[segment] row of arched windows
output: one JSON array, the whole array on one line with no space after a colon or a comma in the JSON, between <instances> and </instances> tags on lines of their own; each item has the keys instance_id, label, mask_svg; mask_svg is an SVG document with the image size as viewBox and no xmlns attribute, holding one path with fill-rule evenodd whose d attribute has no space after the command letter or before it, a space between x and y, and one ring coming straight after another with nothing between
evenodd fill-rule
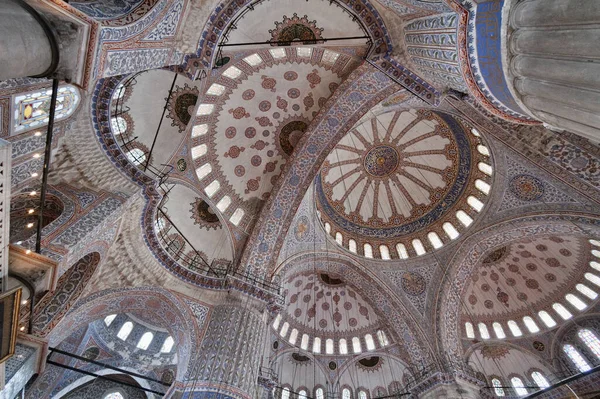
<instances>
[{"instance_id":1,"label":"row of arched windows","mask_svg":"<svg viewBox=\"0 0 600 399\"><path fill-rule=\"evenodd\" d=\"M595 356L593 363L598 363L600 360L600 341L595 333L588 329L580 329L577 334L577 336L582 344ZM576 349L574 345L568 343L563 345L562 350L580 372L584 372L588 371L592 368L588 359Z\"/></svg>"},{"instance_id":2,"label":"row of arched windows","mask_svg":"<svg viewBox=\"0 0 600 399\"><path fill-rule=\"evenodd\" d=\"M136 347L142 350L147 350L154 338L154 334L150 331L146 331L141 337L138 341ZM132 331L134 326L131 321L127 321L122 325L117 334L118 338L124 341L126 341ZM159 352L164 353L170 353L174 345L174 341L172 337L168 336L164 341ZM105 317L104 322L107 327L111 325L117 315L113 314Z\"/></svg>"},{"instance_id":3,"label":"row of arched windows","mask_svg":"<svg viewBox=\"0 0 600 399\"><path fill-rule=\"evenodd\" d=\"M349 341L344 338L340 338L337 342L337 354L346 355L350 353L357 354L363 352L363 341L358 337L354 337ZM372 334L366 334L364 337L364 343L367 351L372 351L376 349L376 344ZM336 354L336 346L333 339L329 338L324 340L325 345L324 354ZM389 345L389 341L386 334L383 330L377 330L376 335L380 347L385 347ZM311 349L313 353L318 354L322 353L322 341L320 337L313 337ZM299 332L296 328L292 328L287 341L292 345L298 345ZM309 342L310 338L308 334L304 333L300 339L299 345L302 350L309 350ZM280 336L284 338L287 336L290 326L288 322L284 322L279 331ZM281 315L278 315L273 322L273 328L278 331L281 321Z\"/></svg>"},{"instance_id":4,"label":"row of arched windows","mask_svg":"<svg viewBox=\"0 0 600 399\"><path fill-rule=\"evenodd\" d=\"M306 389L299 389L298 393L293 393L290 388L286 386L281 389L280 399L307 399L308 393ZM379 397L387 396L388 392L384 388L380 387L374 390L371 396L367 390L363 388L358 388L356 391L356 399L369 399L369 397ZM341 390L341 395L342 399L353 399L354 397L350 388L344 387ZM324 389L321 387L314 388L314 399L324 399L325 395ZM390 386L390 390L389 395L401 389L401 384L395 380Z\"/></svg>"},{"instance_id":5,"label":"row of arched windows","mask_svg":"<svg viewBox=\"0 0 600 399\"><path fill-rule=\"evenodd\" d=\"M510 385L517 396L524 396L529 393L522 379L518 376L513 376L510 380ZM540 371L534 371L530 373L531 379L539 389L547 389L550 385L547 379ZM495 395L499 397L502 397L510 395L506 390L507 386L503 384L500 378L494 377L491 380Z\"/></svg>"},{"instance_id":6,"label":"row of arched windows","mask_svg":"<svg viewBox=\"0 0 600 399\"><path fill-rule=\"evenodd\" d=\"M575 286L576 292L565 295L565 304L557 302L552 305L552 310L555 314L555 316L544 310L537 312L537 323L531 315L523 317L522 322L526 329L531 333L536 333L540 331L539 323L547 328L552 328L557 325L556 316L563 320L568 320L572 318L574 312L586 310L589 304L585 302L591 302L597 299L599 294L595 289L600 286L600 277L594 273L588 272L583 275L587 281L585 283L580 283ZM519 337L523 335L523 332L516 320L510 320L506 323L512 337ZM503 325L499 322L493 322L491 326L496 339L501 339L507 338ZM488 339L492 338L487 323L479 322L476 327L481 339ZM468 338L472 339L476 337L475 326L470 322L465 322L465 333ZM597 271L600 271L600 263L596 261L590 261L590 267ZM600 257L600 250L592 249L592 255L596 257ZM600 241L594 240L588 240L593 246L600 246Z\"/></svg>"}]
</instances>

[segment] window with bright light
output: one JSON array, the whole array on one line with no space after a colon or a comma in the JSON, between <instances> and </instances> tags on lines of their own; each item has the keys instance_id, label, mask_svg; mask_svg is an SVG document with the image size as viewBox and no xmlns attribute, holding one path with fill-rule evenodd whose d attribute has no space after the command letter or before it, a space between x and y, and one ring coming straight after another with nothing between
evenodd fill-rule
<instances>
[{"instance_id":1,"label":"window with bright light","mask_svg":"<svg viewBox=\"0 0 600 399\"><path fill-rule=\"evenodd\" d=\"M483 193L487 195L490 191L491 190L491 186L487 183L482 180L478 179L475 181L475 185L478 190Z\"/></svg>"},{"instance_id":2,"label":"window with bright light","mask_svg":"<svg viewBox=\"0 0 600 399\"><path fill-rule=\"evenodd\" d=\"M304 390L300 390L298 394L298 398L301 399L306 399L307 397L307 392Z\"/></svg>"},{"instance_id":3,"label":"window with bright light","mask_svg":"<svg viewBox=\"0 0 600 399\"><path fill-rule=\"evenodd\" d=\"M542 373L536 371L531 374L532 378L536 384L540 389L545 389L549 387L550 385L549 383Z\"/></svg>"},{"instance_id":4,"label":"window with bright light","mask_svg":"<svg viewBox=\"0 0 600 399\"><path fill-rule=\"evenodd\" d=\"M504 339L506 336L503 329L502 325L498 322L494 322L492 326L495 334L498 339Z\"/></svg>"},{"instance_id":5,"label":"window with bright light","mask_svg":"<svg viewBox=\"0 0 600 399\"><path fill-rule=\"evenodd\" d=\"M269 51L274 59L279 59L285 57L286 55L285 49L281 48L277 48L275 49L270 49Z\"/></svg>"},{"instance_id":6,"label":"window with bright light","mask_svg":"<svg viewBox=\"0 0 600 399\"><path fill-rule=\"evenodd\" d=\"M424 255L426 252L421 240L417 239L413 239L412 244L413 247L415 251L418 256Z\"/></svg>"},{"instance_id":7,"label":"window with bright light","mask_svg":"<svg viewBox=\"0 0 600 399\"><path fill-rule=\"evenodd\" d=\"M580 372L585 372L590 370L591 368L587 361L583 357L571 344L566 344L562 347L564 352L574 364Z\"/></svg>"},{"instance_id":8,"label":"window with bright light","mask_svg":"<svg viewBox=\"0 0 600 399\"><path fill-rule=\"evenodd\" d=\"M221 212L225 212L231 203L231 199L229 196L225 196L217 203L217 207Z\"/></svg>"},{"instance_id":9,"label":"window with bright light","mask_svg":"<svg viewBox=\"0 0 600 399\"><path fill-rule=\"evenodd\" d=\"M368 258L373 258L373 252L372 247L369 243L365 243L364 246L364 256Z\"/></svg>"},{"instance_id":10,"label":"window with bright light","mask_svg":"<svg viewBox=\"0 0 600 399\"><path fill-rule=\"evenodd\" d=\"M351 399L351 393L349 389L348 388L344 388L342 391L342 399Z\"/></svg>"},{"instance_id":11,"label":"window with bright light","mask_svg":"<svg viewBox=\"0 0 600 399\"><path fill-rule=\"evenodd\" d=\"M467 198L467 202L475 211L480 212L482 211L484 205L480 200L473 196L470 196Z\"/></svg>"},{"instance_id":12,"label":"window with bright light","mask_svg":"<svg viewBox=\"0 0 600 399\"><path fill-rule=\"evenodd\" d=\"M521 329L520 328L516 322L512 320L508 320L507 324L511 332L514 337L518 337L522 335Z\"/></svg>"},{"instance_id":13,"label":"window with bright light","mask_svg":"<svg viewBox=\"0 0 600 399\"><path fill-rule=\"evenodd\" d=\"M473 220L467 213L461 210L458 210L456 214L457 219L466 227L470 226L472 224Z\"/></svg>"},{"instance_id":14,"label":"window with bright light","mask_svg":"<svg viewBox=\"0 0 600 399\"><path fill-rule=\"evenodd\" d=\"M112 117L111 120L111 128L114 135L119 135L126 132L128 127L127 123L125 119L119 116L117 117Z\"/></svg>"},{"instance_id":15,"label":"window with bright light","mask_svg":"<svg viewBox=\"0 0 600 399\"><path fill-rule=\"evenodd\" d=\"M261 57L257 54L256 53L244 58L244 61L250 65L251 66L256 66L262 63L263 61Z\"/></svg>"},{"instance_id":16,"label":"window with bright light","mask_svg":"<svg viewBox=\"0 0 600 399\"><path fill-rule=\"evenodd\" d=\"M339 353L344 355L348 353L347 341L343 338L339 340Z\"/></svg>"},{"instance_id":17,"label":"window with bright light","mask_svg":"<svg viewBox=\"0 0 600 399\"><path fill-rule=\"evenodd\" d=\"M220 186L220 184L218 180L215 180L209 184L204 190L206 194L210 197L211 197L219 190Z\"/></svg>"},{"instance_id":18,"label":"window with bright light","mask_svg":"<svg viewBox=\"0 0 600 399\"><path fill-rule=\"evenodd\" d=\"M351 252L356 253L357 251L357 245L355 240L351 239L350 239L348 243L348 247Z\"/></svg>"},{"instance_id":19,"label":"window with bright light","mask_svg":"<svg viewBox=\"0 0 600 399\"><path fill-rule=\"evenodd\" d=\"M483 323L479 323L478 326L479 331L482 339L489 339L490 337L489 332L487 326Z\"/></svg>"},{"instance_id":20,"label":"window with bright light","mask_svg":"<svg viewBox=\"0 0 600 399\"><path fill-rule=\"evenodd\" d=\"M201 157L207 153L207 146L206 144L202 144L198 146L192 148L191 154L193 159L196 159Z\"/></svg>"},{"instance_id":21,"label":"window with bright light","mask_svg":"<svg viewBox=\"0 0 600 399\"><path fill-rule=\"evenodd\" d=\"M324 226L325 227L325 231L329 234L331 231L331 226L327 221Z\"/></svg>"},{"instance_id":22,"label":"window with bright light","mask_svg":"<svg viewBox=\"0 0 600 399\"><path fill-rule=\"evenodd\" d=\"M223 72L223 75L231 79L235 79L241 75L242 73L242 71L238 68L234 66L232 66Z\"/></svg>"},{"instance_id":23,"label":"window with bright light","mask_svg":"<svg viewBox=\"0 0 600 399\"><path fill-rule=\"evenodd\" d=\"M37 91L15 95L12 109L14 110L14 132L19 133L29 129L40 128L47 125L49 120L50 109L49 104L51 100L52 92L51 87ZM79 91L75 86L69 85L59 85L55 110L55 121L57 121L70 117L77 108L81 99Z\"/></svg>"},{"instance_id":24,"label":"window with bright light","mask_svg":"<svg viewBox=\"0 0 600 399\"><path fill-rule=\"evenodd\" d=\"M289 399L290 395L290 389L288 387L284 387L282 391L281 398L282 399Z\"/></svg>"},{"instance_id":25,"label":"window with bright light","mask_svg":"<svg viewBox=\"0 0 600 399\"><path fill-rule=\"evenodd\" d=\"M322 388L317 388L315 392L315 399L324 399L324 392Z\"/></svg>"},{"instance_id":26,"label":"window with bright light","mask_svg":"<svg viewBox=\"0 0 600 399\"><path fill-rule=\"evenodd\" d=\"M585 278L594 284L598 286L600 286L600 277L597 276L591 273L585 273Z\"/></svg>"},{"instance_id":27,"label":"window with bright light","mask_svg":"<svg viewBox=\"0 0 600 399\"><path fill-rule=\"evenodd\" d=\"M576 289L581 293L587 297L592 300L596 299L598 295L596 292L585 285L580 283L576 285Z\"/></svg>"},{"instance_id":28,"label":"window with bright light","mask_svg":"<svg viewBox=\"0 0 600 399\"><path fill-rule=\"evenodd\" d=\"M477 149L479 153L485 156L489 156L490 154L489 149L485 146L480 144L480 145L477 146Z\"/></svg>"},{"instance_id":29,"label":"window with bright light","mask_svg":"<svg viewBox=\"0 0 600 399\"><path fill-rule=\"evenodd\" d=\"M515 391L518 396L523 396L528 394L528 390L524 387L523 382L519 377L514 377L512 378L511 379L511 384L513 387Z\"/></svg>"},{"instance_id":30,"label":"window with bright light","mask_svg":"<svg viewBox=\"0 0 600 399\"><path fill-rule=\"evenodd\" d=\"M352 340L353 349L354 353L359 353L362 351L360 339L358 337L354 337Z\"/></svg>"},{"instance_id":31,"label":"window with bright light","mask_svg":"<svg viewBox=\"0 0 600 399\"><path fill-rule=\"evenodd\" d=\"M210 95L216 96L220 96L224 93L225 89L225 86L215 83L213 83L207 91L207 94Z\"/></svg>"},{"instance_id":32,"label":"window with bright light","mask_svg":"<svg viewBox=\"0 0 600 399\"><path fill-rule=\"evenodd\" d=\"M174 339L170 336L168 336L163 343L163 344L160 350L161 353L170 353L174 345Z\"/></svg>"},{"instance_id":33,"label":"window with bright light","mask_svg":"<svg viewBox=\"0 0 600 399\"><path fill-rule=\"evenodd\" d=\"M197 112L197 116L201 116L210 115L214 110L214 104L201 104L198 109Z\"/></svg>"},{"instance_id":34,"label":"window with bright light","mask_svg":"<svg viewBox=\"0 0 600 399\"><path fill-rule=\"evenodd\" d=\"M472 127L471 132L472 134L477 137L481 137L481 136L477 129L473 128Z\"/></svg>"},{"instance_id":35,"label":"window with bright light","mask_svg":"<svg viewBox=\"0 0 600 399\"><path fill-rule=\"evenodd\" d=\"M316 353L321 353L321 340L319 337L315 337L313 341L313 352Z\"/></svg>"},{"instance_id":36,"label":"window with bright light","mask_svg":"<svg viewBox=\"0 0 600 399\"><path fill-rule=\"evenodd\" d=\"M133 323L131 322L125 322L117 334L117 337L121 339L122 340L126 340L130 334L133 328Z\"/></svg>"},{"instance_id":37,"label":"window with bright light","mask_svg":"<svg viewBox=\"0 0 600 399\"><path fill-rule=\"evenodd\" d=\"M289 323L287 322L286 321L283 325L281 330L280 333L281 336L284 337L286 336L289 328Z\"/></svg>"},{"instance_id":38,"label":"window with bright light","mask_svg":"<svg viewBox=\"0 0 600 399\"><path fill-rule=\"evenodd\" d=\"M340 245L343 245L343 237L341 233L340 232L336 232L335 238L336 242Z\"/></svg>"},{"instance_id":39,"label":"window with bright light","mask_svg":"<svg viewBox=\"0 0 600 399\"><path fill-rule=\"evenodd\" d=\"M110 326L112 322L113 322L117 315L115 314L111 315L109 315L104 318L104 322L106 326Z\"/></svg>"},{"instance_id":40,"label":"window with bright light","mask_svg":"<svg viewBox=\"0 0 600 399\"><path fill-rule=\"evenodd\" d=\"M556 323L554 319L545 311L540 311L539 313L538 311L538 315L545 325L550 328L556 326Z\"/></svg>"},{"instance_id":41,"label":"window with bright light","mask_svg":"<svg viewBox=\"0 0 600 399\"><path fill-rule=\"evenodd\" d=\"M294 328L290 334L289 341L289 342L291 345L295 345L298 335L298 330Z\"/></svg>"},{"instance_id":42,"label":"window with bright light","mask_svg":"<svg viewBox=\"0 0 600 399\"><path fill-rule=\"evenodd\" d=\"M326 63L332 64L335 63L335 62L339 56L339 53L328 50L324 50L322 57L322 61Z\"/></svg>"},{"instance_id":43,"label":"window with bright light","mask_svg":"<svg viewBox=\"0 0 600 399\"><path fill-rule=\"evenodd\" d=\"M427 237L431 244L435 249L438 249L442 247L443 245L443 243L437 233L433 232L429 232Z\"/></svg>"},{"instance_id":44,"label":"window with bright light","mask_svg":"<svg viewBox=\"0 0 600 399\"><path fill-rule=\"evenodd\" d=\"M408 259L408 252L404 244L400 243L396 244L396 249L400 259Z\"/></svg>"},{"instance_id":45,"label":"window with bright light","mask_svg":"<svg viewBox=\"0 0 600 399\"><path fill-rule=\"evenodd\" d=\"M523 319L523 321L528 330L532 333L536 333L540 331L539 328L533 319L529 316L525 316Z\"/></svg>"},{"instance_id":46,"label":"window with bright light","mask_svg":"<svg viewBox=\"0 0 600 399\"><path fill-rule=\"evenodd\" d=\"M136 165L140 165L146 161L146 155L143 150L142 150L138 148L133 148L133 149L127 152L126 155L127 159L131 162Z\"/></svg>"},{"instance_id":47,"label":"window with bright light","mask_svg":"<svg viewBox=\"0 0 600 399\"><path fill-rule=\"evenodd\" d=\"M361 399L366 399L368 398L367 393L363 390L359 390L358 394L358 398Z\"/></svg>"},{"instance_id":48,"label":"window with bright light","mask_svg":"<svg viewBox=\"0 0 600 399\"><path fill-rule=\"evenodd\" d=\"M365 341L367 349L368 350L370 351L375 350L375 344L373 338L371 334L366 334L365 337Z\"/></svg>"},{"instance_id":49,"label":"window with bright light","mask_svg":"<svg viewBox=\"0 0 600 399\"><path fill-rule=\"evenodd\" d=\"M442 227L443 227L443 229L450 239L454 240L455 239L459 237L459 233L456 229L451 223L447 222L445 222Z\"/></svg>"},{"instance_id":50,"label":"window with bright light","mask_svg":"<svg viewBox=\"0 0 600 399\"><path fill-rule=\"evenodd\" d=\"M204 135L208 132L208 125L204 124L200 124L202 125L197 125L193 127L192 132L192 137L198 137Z\"/></svg>"},{"instance_id":51,"label":"window with bright light","mask_svg":"<svg viewBox=\"0 0 600 399\"><path fill-rule=\"evenodd\" d=\"M308 47L301 47L297 48L297 55L300 57L307 57L305 58L311 57L312 53L312 48Z\"/></svg>"},{"instance_id":52,"label":"window with bright light","mask_svg":"<svg viewBox=\"0 0 600 399\"><path fill-rule=\"evenodd\" d=\"M103 399L124 399L123 395L120 392L116 391L115 392L107 393L109 394L105 395Z\"/></svg>"},{"instance_id":53,"label":"window with bright light","mask_svg":"<svg viewBox=\"0 0 600 399\"><path fill-rule=\"evenodd\" d=\"M334 348L333 339L327 339L325 343L326 346L325 347L326 354L333 354L334 352Z\"/></svg>"},{"instance_id":54,"label":"window with bright light","mask_svg":"<svg viewBox=\"0 0 600 399\"><path fill-rule=\"evenodd\" d=\"M492 384L494 388L495 394L495 395L499 397L503 397L505 396L504 389L503 389L501 381L497 379L492 379Z\"/></svg>"},{"instance_id":55,"label":"window with bright light","mask_svg":"<svg viewBox=\"0 0 600 399\"><path fill-rule=\"evenodd\" d=\"M473 327L472 323L468 322L466 322L465 325L465 330L467 337L471 339L475 338L474 328Z\"/></svg>"},{"instance_id":56,"label":"window with bright light","mask_svg":"<svg viewBox=\"0 0 600 399\"><path fill-rule=\"evenodd\" d=\"M576 309L581 310L585 309L587 306L580 298L572 294L566 294L565 298L570 304L576 308Z\"/></svg>"},{"instance_id":57,"label":"window with bright light","mask_svg":"<svg viewBox=\"0 0 600 399\"><path fill-rule=\"evenodd\" d=\"M380 344L382 347L389 345L389 341L384 331L382 330L378 330L377 332L377 336Z\"/></svg>"},{"instance_id":58,"label":"window with bright light","mask_svg":"<svg viewBox=\"0 0 600 399\"><path fill-rule=\"evenodd\" d=\"M379 249L381 256L381 258L385 260L389 260L391 259L389 249L386 245L380 245Z\"/></svg>"},{"instance_id":59,"label":"window with bright light","mask_svg":"<svg viewBox=\"0 0 600 399\"><path fill-rule=\"evenodd\" d=\"M600 263L595 261L591 261L590 264L591 267L598 271L600 271Z\"/></svg>"},{"instance_id":60,"label":"window with bright light","mask_svg":"<svg viewBox=\"0 0 600 399\"><path fill-rule=\"evenodd\" d=\"M588 329L581 329L578 333L579 338L583 341L586 346L590 349L599 360L600 358L600 342L597 336L593 332Z\"/></svg>"},{"instance_id":61,"label":"window with bright light","mask_svg":"<svg viewBox=\"0 0 600 399\"><path fill-rule=\"evenodd\" d=\"M153 339L154 335L150 332L145 332L142 336L138 342L137 347L138 348L143 350L147 350Z\"/></svg>"},{"instance_id":62,"label":"window with bright light","mask_svg":"<svg viewBox=\"0 0 600 399\"><path fill-rule=\"evenodd\" d=\"M207 163L196 169L196 172L198 179L202 180L205 177L212 171L212 168L210 164Z\"/></svg>"},{"instance_id":63,"label":"window with bright light","mask_svg":"<svg viewBox=\"0 0 600 399\"><path fill-rule=\"evenodd\" d=\"M231 223L235 225L236 226L238 226L242 219L245 213L241 208L238 208L232 215L230 219Z\"/></svg>"},{"instance_id":64,"label":"window with bright light","mask_svg":"<svg viewBox=\"0 0 600 399\"><path fill-rule=\"evenodd\" d=\"M301 349L306 350L308 349L309 338L308 334L303 334L302 337L301 342L301 346L300 344Z\"/></svg>"},{"instance_id":65,"label":"window with bright light","mask_svg":"<svg viewBox=\"0 0 600 399\"><path fill-rule=\"evenodd\" d=\"M565 320L571 319L572 315L563 305L559 303L556 303L552 305L552 306L559 316Z\"/></svg>"},{"instance_id":66,"label":"window with bright light","mask_svg":"<svg viewBox=\"0 0 600 399\"><path fill-rule=\"evenodd\" d=\"M485 174L489 176L491 176L493 172L493 170L491 166L485 163L481 162L478 165L479 170Z\"/></svg>"}]
</instances>

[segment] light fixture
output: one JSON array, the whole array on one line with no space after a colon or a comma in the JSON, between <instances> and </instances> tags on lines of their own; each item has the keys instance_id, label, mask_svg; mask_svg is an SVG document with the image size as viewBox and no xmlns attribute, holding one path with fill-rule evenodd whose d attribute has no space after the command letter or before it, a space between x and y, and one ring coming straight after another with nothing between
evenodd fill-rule
<instances>
[{"instance_id":1,"label":"light fixture","mask_svg":"<svg viewBox=\"0 0 600 399\"><path fill-rule=\"evenodd\" d=\"M25 330L25 326L21 326L20 329L20 331L24 331Z\"/></svg>"},{"instance_id":2,"label":"light fixture","mask_svg":"<svg viewBox=\"0 0 600 399\"><path fill-rule=\"evenodd\" d=\"M26 305L28 302L28 300L23 300L22 303L22 305Z\"/></svg>"},{"instance_id":3,"label":"light fixture","mask_svg":"<svg viewBox=\"0 0 600 399\"><path fill-rule=\"evenodd\" d=\"M34 213L34 209L29 209L28 212L29 214L33 214Z\"/></svg>"},{"instance_id":4,"label":"light fixture","mask_svg":"<svg viewBox=\"0 0 600 399\"><path fill-rule=\"evenodd\" d=\"M31 177L35 177L34 178L39 176L40 175L36 172L35 172L31 174Z\"/></svg>"},{"instance_id":5,"label":"light fixture","mask_svg":"<svg viewBox=\"0 0 600 399\"><path fill-rule=\"evenodd\" d=\"M33 227L34 223L31 222L27 224L27 228L29 228Z\"/></svg>"},{"instance_id":6,"label":"light fixture","mask_svg":"<svg viewBox=\"0 0 600 399\"><path fill-rule=\"evenodd\" d=\"M37 133L36 131L34 135L38 137L42 135L42 134L39 130Z\"/></svg>"},{"instance_id":7,"label":"light fixture","mask_svg":"<svg viewBox=\"0 0 600 399\"><path fill-rule=\"evenodd\" d=\"M41 155L38 153L34 153L33 156L33 158L40 158Z\"/></svg>"},{"instance_id":8,"label":"light fixture","mask_svg":"<svg viewBox=\"0 0 600 399\"><path fill-rule=\"evenodd\" d=\"M34 196L38 193L35 191L31 191L30 194L30 196Z\"/></svg>"},{"instance_id":9,"label":"light fixture","mask_svg":"<svg viewBox=\"0 0 600 399\"><path fill-rule=\"evenodd\" d=\"M22 243L22 241L18 241L17 240L16 245L21 245Z\"/></svg>"},{"instance_id":10,"label":"light fixture","mask_svg":"<svg viewBox=\"0 0 600 399\"><path fill-rule=\"evenodd\" d=\"M28 255L29 254L31 254L31 250L29 249L28 249L24 252Z\"/></svg>"}]
</instances>

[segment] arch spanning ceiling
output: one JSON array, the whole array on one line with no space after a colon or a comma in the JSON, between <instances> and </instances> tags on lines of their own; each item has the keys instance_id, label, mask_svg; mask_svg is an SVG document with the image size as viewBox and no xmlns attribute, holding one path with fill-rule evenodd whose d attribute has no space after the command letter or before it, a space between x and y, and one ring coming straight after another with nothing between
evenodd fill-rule
<instances>
[{"instance_id":1,"label":"arch spanning ceiling","mask_svg":"<svg viewBox=\"0 0 600 399\"><path fill-rule=\"evenodd\" d=\"M481 138L468 132L458 121L448 115L429 111L410 110L385 113L358 124L339 142L327 158L315 181L317 204L321 219L327 230L340 245L364 256L387 259L421 255L457 237L468 226L458 219L457 211L464 211L472 220L480 212L490 188L491 178L476 167L481 162L489 162L489 150L480 144ZM487 187L483 192L475 186L477 179ZM444 223L450 223L453 227L444 229ZM415 243L416 238L421 244Z\"/></svg>"},{"instance_id":2,"label":"arch spanning ceiling","mask_svg":"<svg viewBox=\"0 0 600 399\"><path fill-rule=\"evenodd\" d=\"M206 84L207 90L199 102L190 141L191 153L200 185L216 204L225 197L229 198L224 215L236 225L246 227L268 197L273 186L294 149L313 119L342 81L358 65L355 58L329 50L309 47L293 47L262 50L257 53L247 53L244 58L221 68L220 74L210 79ZM245 215L239 220L231 220L239 209Z\"/></svg>"},{"instance_id":3,"label":"arch spanning ceiling","mask_svg":"<svg viewBox=\"0 0 600 399\"><path fill-rule=\"evenodd\" d=\"M515 322L523 335L533 332L523 319L527 316L531 317L539 329L552 328L565 319L553 305L558 303L564 307L569 314L574 315L582 310L566 299L568 295L573 295L581 300L587 309L598 296L600 279L591 281L586 277L599 274L600 266L599 259L594 254L600 255L600 248L591 244L589 240L581 236L548 234L513 241L486 252L477 263L465 288L462 321L473 323L476 337L482 335L478 329L479 323L485 323L491 337L497 337L493 323L500 323L506 336L514 336L509 321ZM546 311L550 318L540 316L540 311Z\"/></svg>"}]
</instances>

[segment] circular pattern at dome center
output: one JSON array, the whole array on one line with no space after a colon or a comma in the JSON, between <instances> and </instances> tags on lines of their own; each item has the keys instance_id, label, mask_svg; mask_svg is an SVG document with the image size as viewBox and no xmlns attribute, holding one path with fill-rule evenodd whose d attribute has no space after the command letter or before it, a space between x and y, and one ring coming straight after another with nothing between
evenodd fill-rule
<instances>
[{"instance_id":1,"label":"circular pattern at dome center","mask_svg":"<svg viewBox=\"0 0 600 399\"><path fill-rule=\"evenodd\" d=\"M399 163L399 155L393 147L386 145L381 145L371 148L364 157L364 169L371 175L375 177L386 177L395 171Z\"/></svg>"}]
</instances>

